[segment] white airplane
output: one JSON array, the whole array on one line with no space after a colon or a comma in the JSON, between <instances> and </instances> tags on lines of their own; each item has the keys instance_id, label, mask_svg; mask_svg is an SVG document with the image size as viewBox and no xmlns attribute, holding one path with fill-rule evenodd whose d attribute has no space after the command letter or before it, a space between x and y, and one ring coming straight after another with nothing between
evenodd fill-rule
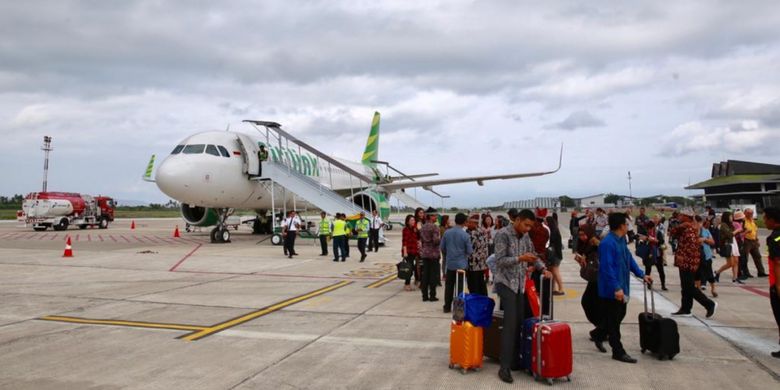
<instances>
[{"instance_id":1,"label":"white airplane","mask_svg":"<svg viewBox=\"0 0 780 390\"><path fill-rule=\"evenodd\" d=\"M212 242L229 242L230 235L225 222L234 209L254 209L262 216L269 210L283 208L292 209L298 201L279 185L271 185L258 174L261 166L257 151L263 145L269 152L269 161L283 164L358 205L361 209L378 211L383 220L387 221L390 213L389 199L393 196L409 201L402 192L408 188L421 187L430 191L437 185L473 182L483 185L483 181L541 176L557 172L561 168L562 148L557 169L551 171L443 179L414 180L436 174L405 175L378 159L380 113L376 111L361 163L331 157L308 145L282 130L279 124L272 122L250 121L260 132L255 136L233 131L210 131L194 134L181 141L158 167L154 180L152 174L155 156L150 161L144 176L145 181L155 182L162 192L181 203L181 217L192 226L216 226L211 233ZM401 176L382 175L376 164L384 164ZM265 137L258 126L265 127Z\"/></svg>"}]
</instances>

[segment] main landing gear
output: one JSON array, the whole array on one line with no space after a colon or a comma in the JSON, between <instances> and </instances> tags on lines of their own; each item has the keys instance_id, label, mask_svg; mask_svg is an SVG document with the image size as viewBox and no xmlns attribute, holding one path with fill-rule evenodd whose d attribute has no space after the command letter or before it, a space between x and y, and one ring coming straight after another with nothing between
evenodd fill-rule
<instances>
[{"instance_id":1,"label":"main landing gear","mask_svg":"<svg viewBox=\"0 0 780 390\"><path fill-rule=\"evenodd\" d=\"M227 218L233 213L234 209L217 209L218 219L217 226L211 230L210 235L211 243L230 243L230 233L226 224Z\"/></svg>"}]
</instances>

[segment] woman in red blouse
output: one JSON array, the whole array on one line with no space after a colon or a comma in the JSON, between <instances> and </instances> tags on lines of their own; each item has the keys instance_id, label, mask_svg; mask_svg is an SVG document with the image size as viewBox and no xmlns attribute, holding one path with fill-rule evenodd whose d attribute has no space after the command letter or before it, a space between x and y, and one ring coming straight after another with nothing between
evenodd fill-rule
<instances>
[{"instance_id":1,"label":"woman in red blouse","mask_svg":"<svg viewBox=\"0 0 780 390\"><path fill-rule=\"evenodd\" d=\"M415 216L411 215L407 215L405 219L405 226L402 232L402 257L414 270L416 266L416 260L419 254L419 233L416 224ZM411 276L405 280L404 291L414 291L410 284Z\"/></svg>"}]
</instances>

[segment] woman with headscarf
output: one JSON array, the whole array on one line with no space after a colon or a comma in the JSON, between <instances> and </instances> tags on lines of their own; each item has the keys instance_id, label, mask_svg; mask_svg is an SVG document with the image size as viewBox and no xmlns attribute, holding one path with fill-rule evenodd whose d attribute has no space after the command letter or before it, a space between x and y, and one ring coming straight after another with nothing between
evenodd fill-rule
<instances>
[{"instance_id":1,"label":"woman with headscarf","mask_svg":"<svg viewBox=\"0 0 780 390\"><path fill-rule=\"evenodd\" d=\"M577 252L574 259L579 263L581 268L580 273L581 277L588 282L581 300L581 304L587 318L595 327L590 333L591 339L595 344L598 350L603 353L608 352L602 343L607 340L600 336L606 333L598 329L603 326L603 312L601 308L601 300L598 293L598 280L599 258L598 248L600 243L599 239L596 235L595 227L589 224L582 225L578 232Z\"/></svg>"}]
</instances>

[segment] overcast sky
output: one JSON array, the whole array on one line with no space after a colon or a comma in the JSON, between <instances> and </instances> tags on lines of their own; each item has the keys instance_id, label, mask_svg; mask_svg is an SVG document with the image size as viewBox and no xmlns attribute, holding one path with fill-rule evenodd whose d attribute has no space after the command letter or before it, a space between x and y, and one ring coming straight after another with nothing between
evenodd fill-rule
<instances>
[{"instance_id":1,"label":"overcast sky","mask_svg":"<svg viewBox=\"0 0 780 390\"><path fill-rule=\"evenodd\" d=\"M529 171L555 168L560 142L566 144L562 170L555 175L533 179L440 187L436 191L453 196L446 205L489 205L539 196L582 196L605 192L628 193L627 171L633 172L633 195L693 194L682 187L709 177L712 162L732 158L780 164L780 9L775 1L522 2L518 1L90 1L8 1L0 3L0 194L26 193L40 189L43 160L40 145L44 134L54 137L49 189L112 195L119 199L165 202L167 198L154 185L140 180L150 155L166 156L178 141L198 131L217 129L255 131L240 124L241 119L273 120L326 153L359 161L374 111L382 112L380 157L406 172L438 172L444 177ZM434 199L418 191L421 201Z\"/></svg>"}]
</instances>

